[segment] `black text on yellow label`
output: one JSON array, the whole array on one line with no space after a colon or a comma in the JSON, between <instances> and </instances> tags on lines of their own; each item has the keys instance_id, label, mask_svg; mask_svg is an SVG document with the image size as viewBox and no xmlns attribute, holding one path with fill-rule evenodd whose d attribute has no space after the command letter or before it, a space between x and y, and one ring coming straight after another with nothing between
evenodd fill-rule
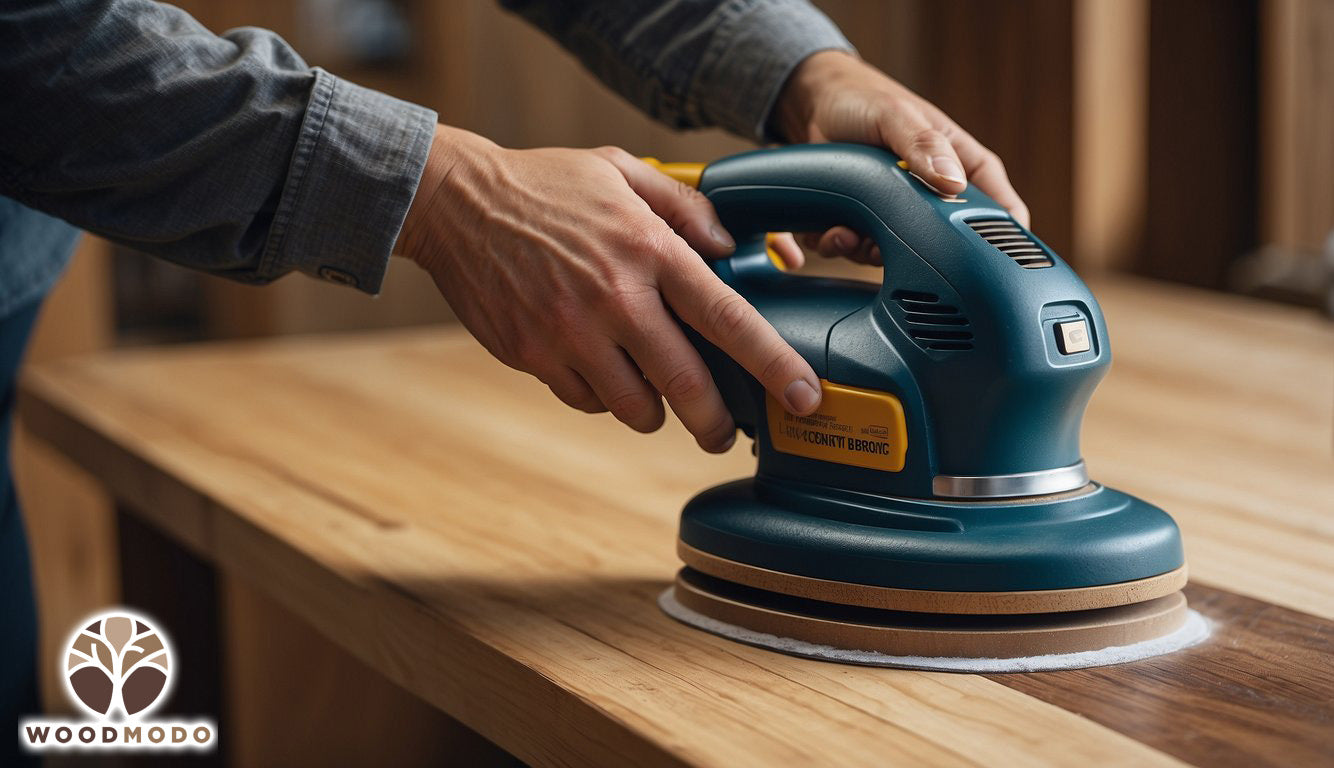
<instances>
[{"instance_id":1,"label":"black text on yellow label","mask_svg":"<svg viewBox=\"0 0 1334 768\"><path fill-rule=\"evenodd\" d=\"M796 416L787 412L772 396L768 397L766 410L771 444L778 451L808 458L886 471L902 471L907 449L906 426L901 402L891 394L822 381L823 396L819 410L807 416Z\"/></svg>"}]
</instances>

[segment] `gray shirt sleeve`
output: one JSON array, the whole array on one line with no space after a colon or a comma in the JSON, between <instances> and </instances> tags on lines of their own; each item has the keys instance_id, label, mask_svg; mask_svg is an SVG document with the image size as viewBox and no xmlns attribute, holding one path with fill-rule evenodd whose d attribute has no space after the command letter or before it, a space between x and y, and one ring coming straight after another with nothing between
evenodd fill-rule
<instances>
[{"instance_id":1,"label":"gray shirt sleeve","mask_svg":"<svg viewBox=\"0 0 1334 768\"><path fill-rule=\"evenodd\" d=\"M854 50L830 19L803 0L501 0L502 5L526 18L578 57L594 74L637 107L670 126L682 128L718 126L760 142L774 139L766 131L767 120L781 89L793 69L809 55L824 50Z\"/></svg>"},{"instance_id":2,"label":"gray shirt sleeve","mask_svg":"<svg viewBox=\"0 0 1334 768\"><path fill-rule=\"evenodd\" d=\"M0 7L0 194L113 240L185 265L248 282L268 282L293 269L376 293L422 172L435 126L435 113L358 86L308 65L272 32L246 28L215 36L179 9L145 0L7 0Z\"/></svg>"}]
</instances>

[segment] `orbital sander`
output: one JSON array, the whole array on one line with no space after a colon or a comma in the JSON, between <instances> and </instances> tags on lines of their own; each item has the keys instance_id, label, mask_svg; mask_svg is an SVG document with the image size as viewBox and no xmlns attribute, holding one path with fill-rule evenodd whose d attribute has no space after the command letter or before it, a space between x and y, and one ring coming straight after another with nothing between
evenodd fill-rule
<instances>
[{"instance_id":1,"label":"orbital sander","mask_svg":"<svg viewBox=\"0 0 1334 768\"><path fill-rule=\"evenodd\" d=\"M705 630L786 652L853 661L935 667L921 659L988 659L1077 654L1081 665L1101 663L1077 653L1135 646L1180 633L1192 615L1182 594L1186 573L1179 529L1168 514L1143 500L1091 481L1080 452L1080 427L1086 404L1111 363L1108 332L1098 304L1086 285L1053 251L974 185L957 196L938 194L886 150L861 145L825 144L757 150L702 165L649 163L706 194L738 245L733 257L712 263L716 274L742 296L812 365L822 383L822 404L807 417L790 414L732 359L687 327L737 425L755 442L756 476L707 489L688 502L680 518L678 553L685 566L659 602L671 615ZM841 224L878 244L884 267L882 284L788 274L765 248L767 232L821 231Z\"/></svg>"}]
</instances>

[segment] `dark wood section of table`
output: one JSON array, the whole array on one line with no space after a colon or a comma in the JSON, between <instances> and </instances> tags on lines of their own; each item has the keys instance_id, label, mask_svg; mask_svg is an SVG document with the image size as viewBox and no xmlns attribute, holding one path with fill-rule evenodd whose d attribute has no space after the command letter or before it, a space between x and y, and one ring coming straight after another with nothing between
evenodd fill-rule
<instances>
[{"instance_id":1,"label":"dark wood section of table","mask_svg":"<svg viewBox=\"0 0 1334 768\"><path fill-rule=\"evenodd\" d=\"M1083 716L1193 764L1264 766L1318 765L1334 759L1334 621L1202 585L1191 585L1185 589L1190 605L1210 620L1214 630L1206 643L1169 656L1116 666L1036 674L990 676L993 680Z\"/></svg>"}]
</instances>

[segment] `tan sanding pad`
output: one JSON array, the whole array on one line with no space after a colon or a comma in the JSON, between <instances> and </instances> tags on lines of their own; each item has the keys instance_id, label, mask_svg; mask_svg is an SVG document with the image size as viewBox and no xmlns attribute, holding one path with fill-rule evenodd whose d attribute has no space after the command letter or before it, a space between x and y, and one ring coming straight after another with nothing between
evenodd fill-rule
<instances>
[{"instance_id":1,"label":"tan sanding pad","mask_svg":"<svg viewBox=\"0 0 1334 768\"><path fill-rule=\"evenodd\" d=\"M1187 582L1186 567L1141 580L1084 588L998 592L951 592L870 586L789 574L737 562L706 553L678 540L677 551L682 561L692 569L719 579L786 595L842 605L901 611L950 614L1025 614L1082 611L1142 603L1179 592Z\"/></svg>"},{"instance_id":2,"label":"tan sanding pad","mask_svg":"<svg viewBox=\"0 0 1334 768\"><path fill-rule=\"evenodd\" d=\"M1189 615L1184 596L1177 592L1129 605L1057 613L973 615L910 612L841 605L771 592L723 580L685 567L678 575L672 597L680 605L710 619L756 632L816 645L898 656L925 657L1000 658L1072 653L1132 645L1170 635L1183 627Z\"/></svg>"}]
</instances>

